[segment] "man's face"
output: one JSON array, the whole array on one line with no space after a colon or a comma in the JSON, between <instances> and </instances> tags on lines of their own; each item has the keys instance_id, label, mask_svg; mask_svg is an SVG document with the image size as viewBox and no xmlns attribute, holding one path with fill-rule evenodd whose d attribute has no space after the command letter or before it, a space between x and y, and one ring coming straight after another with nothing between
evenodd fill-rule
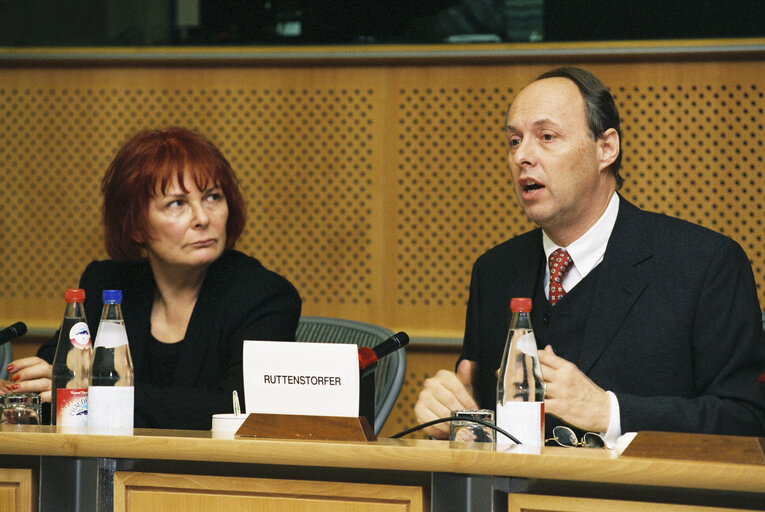
<instances>
[{"instance_id":1,"label":"man's face","mask_svg":"<svg viewBox=\"0 0 765 512\"><path fill-rule=\"evenodd\" d=\"M556 243L567 245L580 236L595 223L602 213L615 187L613 175L607 168L613 160L604 155L602 139L596 141L591 138L587 124L584 101L576 85L570 79L555 77L534 82L520 92L510 107L507 118L507 137L509 145L508 162L518 200L528 218L546 230Z\"/></svg>"}]
</instances>

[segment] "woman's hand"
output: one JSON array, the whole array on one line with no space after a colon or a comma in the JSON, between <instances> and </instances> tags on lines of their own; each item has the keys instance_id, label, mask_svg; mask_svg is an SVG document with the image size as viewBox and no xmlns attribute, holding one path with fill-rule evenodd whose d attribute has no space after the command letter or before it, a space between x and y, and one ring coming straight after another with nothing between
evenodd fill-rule
<instances>
[{"instance_id":1,"label":"woman's hand","mask_svg":"<svg viewBox=\"0 0 765 512\"><path fill-rule=\"evenodd\" d=\"M41 402L51 402L51 380L52 366L41 358L35 357L27 357L11 362L6 368L11 378L5 383L6 393L14 393L35 392L40 393ZM0 383L0 392L3 392L3 385Z\"/></svg>"}]
</instances>

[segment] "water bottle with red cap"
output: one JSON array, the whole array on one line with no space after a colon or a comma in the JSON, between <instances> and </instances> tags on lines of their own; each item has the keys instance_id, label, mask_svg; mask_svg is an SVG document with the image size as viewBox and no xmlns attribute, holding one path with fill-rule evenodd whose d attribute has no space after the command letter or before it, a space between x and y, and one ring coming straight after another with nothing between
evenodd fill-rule
<instances>
[{"instance_id":1,"label":"water bottle with red cap","mask_svg":"<svg viewBox=\"0 0 765 512\"><path fill-rule=\"evenodd\" d=\"M61 426L86 426L88 407L88 384L91 356L91 337L84 310L85 291L81 289L67 289L65 293L66 306L52 367L52 377L51 424Z\"/></svg>"},{"instance_id":2,"label":"water bottle with red cap","mask_svg":"<svg viewBox=\"0 0 765 512\"><path fill-rule=\"evenodd\" d=\"M498 426L509 432L525 445L535 447L544 445L544 383L534 334L530 317L532 302L530 298L512 298L511 303L512 318L498 376L497 389L496 421ZM511 442L503 436L499 436L497 445Z\"/></svg>"}]
</instances>

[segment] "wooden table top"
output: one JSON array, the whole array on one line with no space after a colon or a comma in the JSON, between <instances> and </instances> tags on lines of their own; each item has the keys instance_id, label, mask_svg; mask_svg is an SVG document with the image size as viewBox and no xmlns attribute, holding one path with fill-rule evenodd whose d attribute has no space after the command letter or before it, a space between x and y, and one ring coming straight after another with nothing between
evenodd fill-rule
<instances>
[{"instance_id":1,"label":"wooden table top","mask_svg":"<svg viewBox=\"0 0 765 512\"><path fill-rule=\"evenodd\" d=\"M135 429L133 436L89 435L85 430L65 431L57 427L0 425L0 454L38 456L102 457L109 458L178 460L371 469L476 474L576 481L754 492L765 493L765 463L689 460L663 455L618 456L614 451L582 448L543 447L538 454L521 453L516 446L504 451L493 450L490 446L427 440L399 439L382 439L371 442L353 442L236 438L213 438L211 431L195 431ZM761 442L760 438L737 438L744 441ZM698 439L702 447L706 441L702 435ZM685 442L683 449L687 451L689 444Z\"/></svg>"}]
</instances>

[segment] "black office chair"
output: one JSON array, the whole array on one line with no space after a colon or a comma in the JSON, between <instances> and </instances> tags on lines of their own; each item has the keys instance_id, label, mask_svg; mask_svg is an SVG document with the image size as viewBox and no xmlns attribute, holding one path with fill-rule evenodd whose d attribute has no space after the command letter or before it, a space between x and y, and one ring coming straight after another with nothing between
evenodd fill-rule
<instances>
[{"instance_id":1,"label":"black office chair","mask_svg":"<svg viewBox=\"0 0 765 512\"><path fill-rule=\"evenodd\" d=\"M6 366L11 362L12 358L12 350L11 343L6 343L0 346L0 380L7 379L8 375L6 370Z\"/></svg>"},{"instance_id":2,"label":"black office chair","mask_svg":"<svg viewBox=\"0 0 765 512\"><path fill-rule=\"evenodd\" d=\"M299 319L296 338L297 342L310 342L355 344L358 346L373 347L393 335L394 331L378 326L361 322L337 318L304 316ZM400 349L389 355L381 358L375 371L375 418L373 428L375 435L379 434L392 409L401 389L404 379L406 367L406 355L404 349Z\"/></svg>"},{"instance_id":3,"label":"black office chair","mask_svg":"<svg viewBox=\"0 0 765 512\"><path fill-rule=\"evenodd\" d=\"M765 371L763 371L758 380L758 384L765 385ZM765 310L763 310L762 317L762 321L763 331L765 331Z\"/></svg>"}]
</instances>

